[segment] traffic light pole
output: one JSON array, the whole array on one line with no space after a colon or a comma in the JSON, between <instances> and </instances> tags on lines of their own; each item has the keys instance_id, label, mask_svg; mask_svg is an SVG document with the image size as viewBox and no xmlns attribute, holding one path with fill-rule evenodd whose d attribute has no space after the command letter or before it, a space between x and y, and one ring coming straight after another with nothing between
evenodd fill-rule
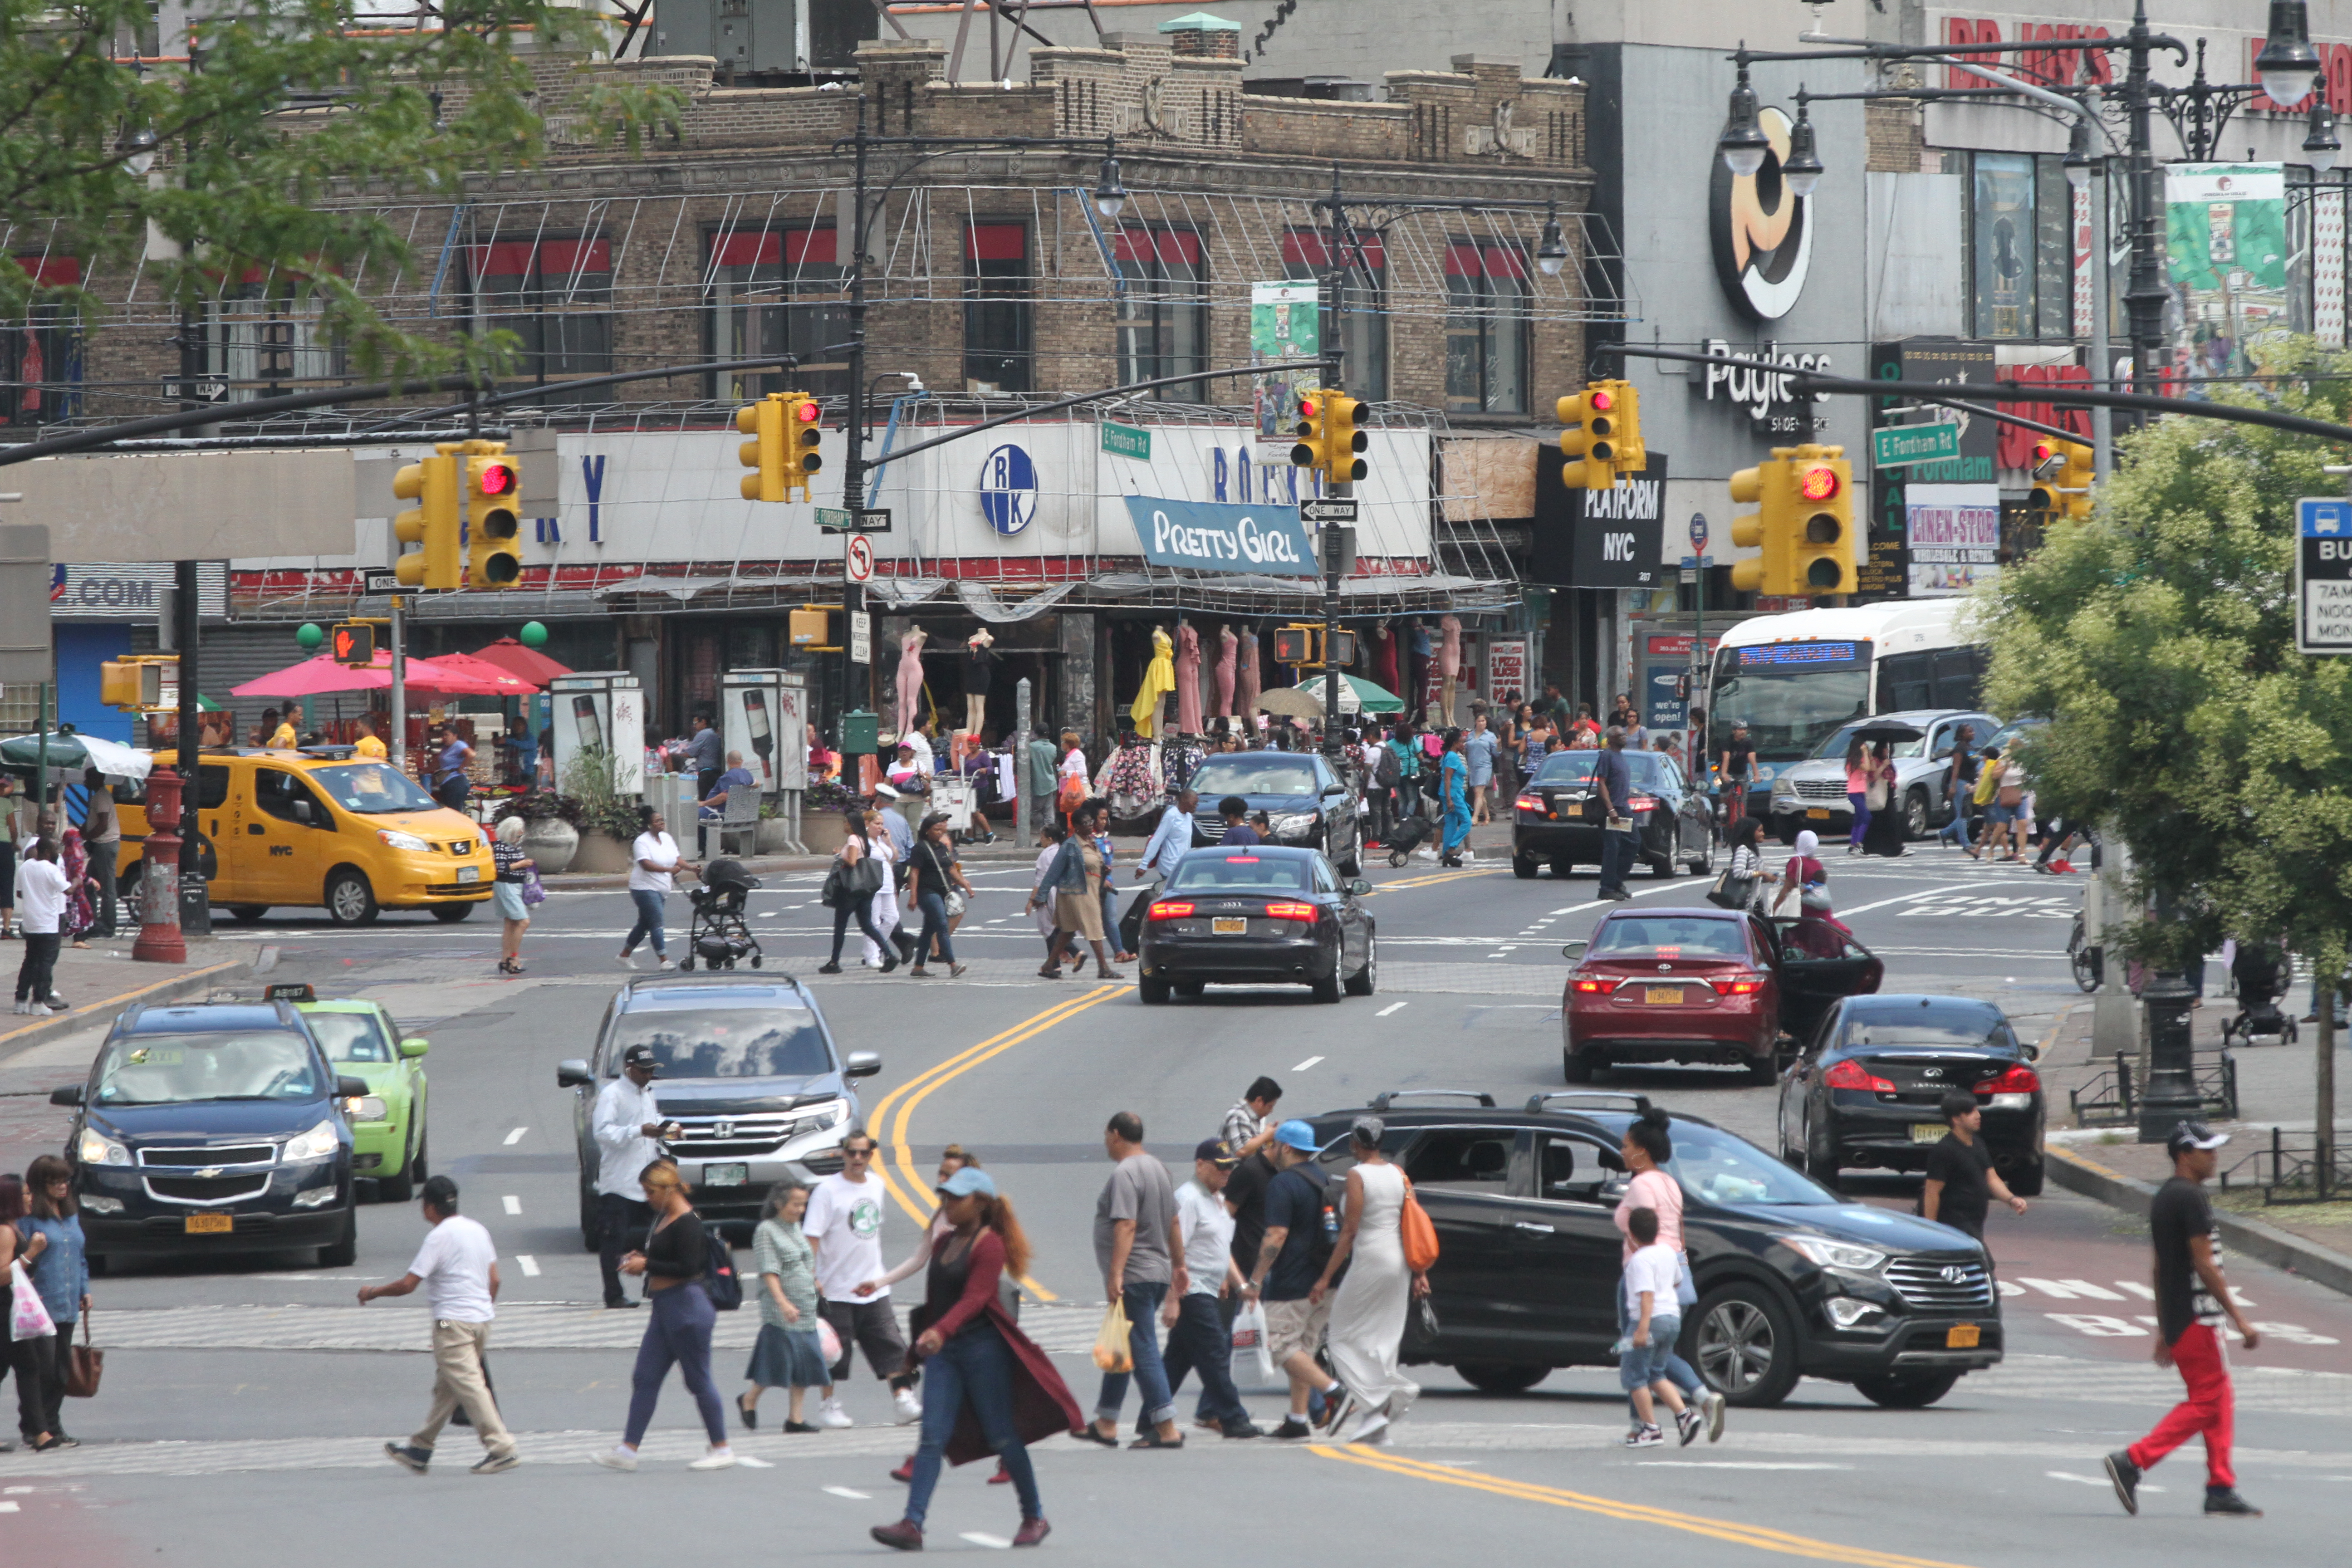
<instances>
[{"instance_id":1,"label":"traffic light pole","mask_svg":"<svg viewBox=\"0 0 2352 1568\"><path fill-rule=\"evenodd\" d=\"M866 310L864 276L868 240L868 147L866 96L860 91L854 156L855 189L849 286L849 383L842 502L855 523L865 509L866 464L864 449L866 412ZM864 701L859 701L855 688L857 667L856 628L866 614L865 585L850 581L845 557L841 718L836 720L835 751L845 756L846 714L856 709L874 711L874 653L868 621Z\"/></svg>"},{"instance_id":2,"label":"traffic light pole","mask_svg":"<svg viewBox=\"0 0 2352 1568\"><path fill-rule=\"evenodd\" d=\"M1342 258L1348 226L1342 198L1339 166L1335 161L1332 170L1331 206L1333 220L1327 244L1324 311L1318 323L1318 348L1326 364L1327 384L1337 388L1343 384L1345 267ZM1335 524L1326 522L1319 531L1324 584L1324 715L1322 752L1336 765L1340 753L1340 673L1335 655L1339 617L1339 564ZM1329 490L1334 499L1353 498L1353 483L1333 482Z\"/></svg>"},{"instance_id":3,"label":"traffic light pole","mask_svg":"<svg viewBox=\"0 0 2352 1568\"><path fill-rule=\"evenodd\" d=\"M391 735L387 742L392 767L404 773L406 770L405 726L406 713L405 689L405 595L396 594L390 595L390 684L389 690Z\"/></svg>"},{"instance_id":4,"label":"traffic light pole","mask_svg":"<svg viewBox=\"0 0 2352 1568\"><path fill-rule=\"evenodd\" d=\"M197 561L183 559L174 564L179 692L178 745L175 749L182 781L177 911L181 936L210 934L208 893L202 873L202 833L197 807L202 735L200 714L200 616Z\"/></svg>"}]
</instances>

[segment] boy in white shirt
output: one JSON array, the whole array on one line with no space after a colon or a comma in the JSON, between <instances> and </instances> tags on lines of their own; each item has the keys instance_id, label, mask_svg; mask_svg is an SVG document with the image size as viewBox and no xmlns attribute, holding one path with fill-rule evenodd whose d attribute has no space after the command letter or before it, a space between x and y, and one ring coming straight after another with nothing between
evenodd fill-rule
<instances>
[{"instance_id":1,"label":"boy in white shirt","mask_svg":"<svg viewBox=\"0 0 2352 1568\"><path fill-rule=\"evenodd\" d=\"M1255 1293L1231 1259L1235 1217L1222 1194L1241 1158L1230 1142L1210 1138L1195 1147L1195 1176L1175 1191L1175 1209L1188 1270L1188 1290L1162 1306L1161 1323L1173 1331L1162 1357L1171 1400L1189 1372L1198 1370L1203 1385L1195 1425L1217 1430L1226 1438L1252 1438L1262 1435L1242 1405L1231 1373L1231 1327L1220 1311L1220 1300L1231 1291L1239 1302L1255 1300Z\"/></svg>"},{"instance_id":2,"label":"boy in white shirt","mask_svg":"<svg viewBox=\"0 0 2352 1568\"><path fill-rule=\"evenodd\" d=\"M1632 1397L1635 1422L1623 1442L1627 1447L1661 1447L1664 1441L1654 1414L1653 1394L1663 1399L1677 1418L1685 1445L1693 1439L1699 1424L1680 1420L1685 1409L1679 1391L1664 1373L1664 1363L1678 1337L1681 1326L1676 1290L1680 1264L1676 1252L1658 1242L1659 1219L1654 1208L1634 1208L1627 1217L1627 1229L1637 1248L1623 1267L1623 1288L1633 1327L1628 1340L1620 1342L1621 1387Z\"/></svg>"}]
</instances>

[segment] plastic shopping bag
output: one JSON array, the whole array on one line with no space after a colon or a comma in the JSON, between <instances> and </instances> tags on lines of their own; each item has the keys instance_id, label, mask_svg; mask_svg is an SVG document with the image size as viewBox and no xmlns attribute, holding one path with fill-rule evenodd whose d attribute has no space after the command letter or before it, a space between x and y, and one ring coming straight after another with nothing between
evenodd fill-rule
<instances>
[{"instance_id":1,"label":"plastic shopping bag","mask_svg":"<svg viewBox=\"0 0 2352 1568\"><path fill-rule=\"evenodd\" d=\"M1267 1326L1263 1306L1254 1302L1244 1305L1235 1314L1232 1331L1233 1370L1235 1383L1262 1388L1276 1382L1276 1370L1271 1356Z\"/></svg>"},{"instance_id":2,"label":"plastic shopping bag","mask_svg":"<svg viewBox=\"0 0 2352 1568\"><path fill-rule=\"evenodd\" d=\"M52 1336L57 1329L42 1300L34 1288L22 1260L11 1262L12 1308L10 1324L11 1340L21 1342Z\"/></svg>"},{"instance_id":3,"label":"plastic shopping bag","mask_svg":"<svg viewBox=\"0 0 2352 1568\"><path fill-rule=\"evenodd\" d=\"M839 1364L844 1352L838 1333L830 1321L819 1316L816 1325L821 1354L828 1367Z\"/></svg>"},{"instance_id":4,"label":"plastic shopping bag","mask_svg":"<svg viewBox=\"0 0 2352 1568\"><path fill-rule=\"evenodd\" d=\"M1130 1346L1130 1323L1121 1301L1113 1301L1107 1311L1093 1349L1093 1358L1098 1369L1108 1373L1127 1373L1132 1370L1132 1355Z\"/></svg>"}]
</instances>

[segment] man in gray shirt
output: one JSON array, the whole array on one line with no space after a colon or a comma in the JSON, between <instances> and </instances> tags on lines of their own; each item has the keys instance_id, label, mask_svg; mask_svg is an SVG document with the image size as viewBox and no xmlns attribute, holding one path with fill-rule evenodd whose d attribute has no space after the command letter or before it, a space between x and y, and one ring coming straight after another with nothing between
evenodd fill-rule
<instances>
[{"instance_id":1,"label":"man in gray shirt","mask_svg":"<svg viewBox=\"0 0 2352 1568\"><path fill-rule=\"evenodd\" d=\"M1136 1447L1174 1447L1183 1443L1174 1423L1175 1406L1160 1355L1157 1319L1171 1290L1180 1295L1188 1283L1171 1177L1165 1166L1143 1149L1144 1125L1133 1112L1122 1111L1109 1119L1104 1146L1116 1166L1098 1200L1093 1232L1096 1255L1106 1281L1106 1300L1122 1304L1129 1324L1129 1347L1143 1411ZM1087 1434L1104 1446L1118 1447L1118 1423L1130 1375L1121 1371L1105 1373L1095 1420Z\"/></svg>"},{"instance_id":2,"label":"man in gray shirt","mask_svg":"<svg viewBox=\"0 0 2352 1568\"><path fill-rule=\"evenodd\" d=\"M1625 735L1622 729L1612 727L1608 732L1605 746L1595 762L1592 776L1593 798L1603 813L1601 839L1602 861L1596 895L1601 900L1623 900L1632 897L1623 885L1636 851L1629 803L1632 794L1630 767L1624 756ZM1627 826L1624 831L1612 831L1609 820L1621 818Z\"/></svg>"},{"instance_id":3,"label":"man in gray shirt","mask_svg":"<svg viewBox=\"0 0 2352 1568\"><path fill-rule=\"evenodd\" d=\"M698 800L708 797L715 787L721 772L721 737L712 726L710 716L705 712L697 712L692 717L694 731L686 749L686 761L697 778L696 795Z\"/></svg>"}]
</instances>

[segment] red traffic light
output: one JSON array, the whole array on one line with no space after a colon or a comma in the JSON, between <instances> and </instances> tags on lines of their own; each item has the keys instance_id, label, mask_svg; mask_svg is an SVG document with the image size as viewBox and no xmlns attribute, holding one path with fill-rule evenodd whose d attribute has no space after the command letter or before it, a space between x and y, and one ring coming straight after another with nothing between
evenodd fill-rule
<instances>
[{"instance_id":1,"label":"red traffic light","mask_svg":"<svg viewBox=\"0 0 2352 1568\"><path fill-rule=\"evenodd\" d=\"M1301 397L1298 402L1299 413L1302 418L1310 419L1317 417L1319 411L1317 400L1310 397Z\"/></svg>"},{"instance_id":2,"label":"red traffic light","mask_svg":"<svg viewBox=\"0 0 2352 1568\"><path fill-rule=\"evenodd\" d=\"M514 493L518 485L517 471L512 468L503 464L493 463L485 466L480 472L480 490L484 495L506 495Z\"/></svg>"},{"instance_id":3,"label":"red traffic light","mask_svg":"<svg viewBox=\"0 0 2352 1568\"><path fill-rule=\"evenodd\" d=\"M1613 408L1613 395L1605 390L1597 389L1591 392L1588 398L1589 405L1592 409L1604 412Z\"/></svg>"},{"instance_id":4,"label":"red traffic light","mask_svg":"<svg viewBox=\"0 0 2352 1568\"><path fill-rule=\"evenodd\" d=\"M1834 470L1825 468L1815 468L1804 470L1799 479L1798 487L1800 495L1808 501L1822 501L1833 498L1839 492L1840 481Z\"/></svg>"},{"instance_id":5,"label":"red traffic light","mask_svg":"<svg viewBox=\"0 0 2352 1568\"><path fill-rule=\"evenodd\" d=\"M814 422L820 418L821 411L817 403L812 399L799 403L796 406L797 417L803 422Z\"/></svg>"}]
</instances>

